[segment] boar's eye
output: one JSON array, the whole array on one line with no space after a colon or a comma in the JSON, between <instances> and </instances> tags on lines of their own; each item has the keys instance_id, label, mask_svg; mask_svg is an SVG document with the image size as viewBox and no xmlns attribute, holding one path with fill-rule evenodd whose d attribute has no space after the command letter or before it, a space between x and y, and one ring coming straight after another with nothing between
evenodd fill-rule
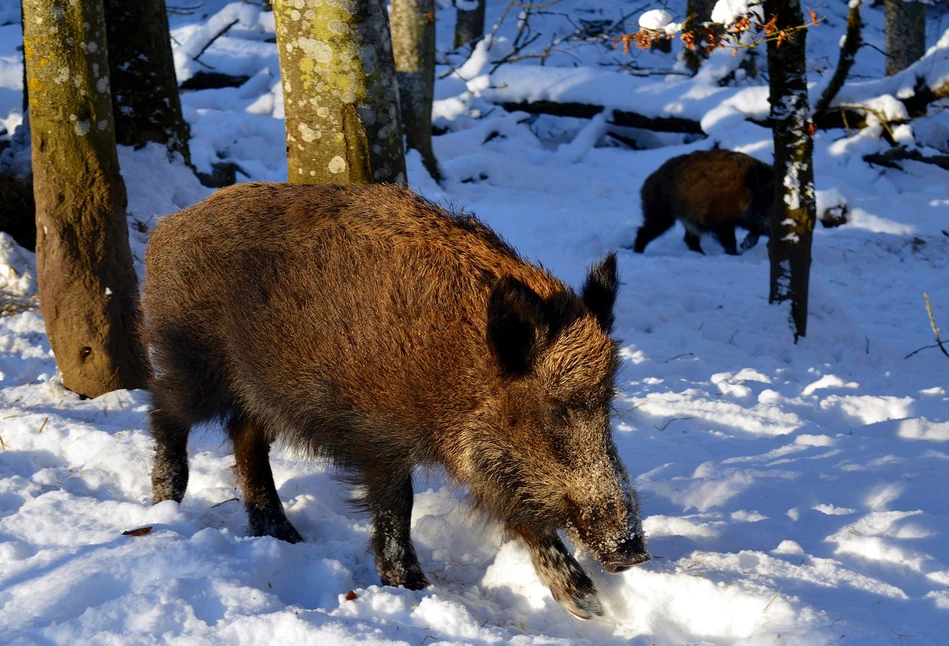
<instances>
[{"instance_id":1,"label":"boar's eye","mask_svg":"<svg viewBox=\"0 0 949 646\"><path fill-rule=\"evenodd\" d=\"M575 424L576 420L576 412L574 408L570 406L564 405L560 407L559 415L564 424L568 426Z\"/></svg>"}]
</instances>

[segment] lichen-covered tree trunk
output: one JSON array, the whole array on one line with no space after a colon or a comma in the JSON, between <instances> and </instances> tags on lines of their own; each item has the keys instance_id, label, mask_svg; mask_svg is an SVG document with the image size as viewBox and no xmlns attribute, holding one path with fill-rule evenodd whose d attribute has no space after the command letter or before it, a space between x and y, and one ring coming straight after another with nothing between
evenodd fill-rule
<instances>
[{"instance_id":1,"label":"lichen-covered tree trunk","mask_svg":"<svg viewBox=\"0 0 949 646\"><path fill-rule=\"evenodd\" d=\"M485 28L485 0L456 0L456 22L453 45L454 50L470 42L478 40L484 36Z\"/></svg>"},{"instance_id":2,"label":"lichen-covered tree trunk","mask_svg":"<svg viewBox=\"0 0 949 646\"><path fill-rule=\"evenodd\" d=\"M190 164L188 123L183 118L172 54L165 0L104 0L107 30L109 68L111 81L116 141L122 145L138 146L150 142L164 144L171 153L180 153L186 162Z\"/></svg>"},{"instance_id":3,"label":"lichen-covered tree trunk","mask_svg":"<svg viewBox=\"0 0 949 646\"><path fill-rule=\"evenodd\" d=\"M925 21L926 3L904 0L885 0L885 36L887 57L886 66L886 75L892 75L908 67L925 54Z\"/></svg>"},{"instance_id":4,"label":"lichen-covered tree trunk","mask_svg":"<svg viewBox=\"0 0 949 646\"><path fill-rule=\"evenodd\" d=\"M686 14L688 19L686 29L693 29L698 26L711 21L711 14L717 0L688 0ZM703 45L704 39L696 43L695 50L685 49L683 55L686 65L691 69L693 73L697 72L702 62L708 56Z\"/></svg>"},{"instance_id":5,"label":"lichen-covered tree trunk","mask_svg":"<svg viewBox=\"0 0 949 646\"><path fill-rule=\"evenodd\" d=\"M398 89L395 74L391 39L385 5L379 0L353 0L346 2L329 2L322 0L275 0L273 4L284 96L289 181L293 183L334 184L360 184L372 182L405 182L405 166Z\"/></svg>"},{"instance_id":6,"label":"lichen-covered tree trunk","mask_svg":"<svg viewBox=\"0 0 949 646\"><path fill-rule=\"evenodd\" d=\"M799 0L765 0L764 9L767 19L777 16L776 29L781 30L794 30L791 38L779 46L777 40L769 39L767 49L770 80L770 112L775 153L775 197L769 251L771 270L770 303L790 302L792 324L795 331L795 340L806 335L812 236L816 218L816 203L814 190L812 157L813 143L810 131L805 49L806 34Z\"/></svg>"},{"instance_id":7,"label":"lichen-covered tree trunk","mask_svg":"<svg viewBox=\"0 0 949 646\"><path fill-rule=\"evenodd\" d=\"M401 107L403 129L408 147L419 151L426 169L436 181L440 181L441 175L432 146L432 110L435 74L435 43L434 0L392 0L391 23L395 62Z\"/></svg>"},{"instance_id":8,"label":"lichen-covered tree trunk","mask_svg":"<svg viewBox=\"0 0 949 646\"><path fill-rule=\"evenodd\" d=\"M92 398L115 389L144 387L148 368L137 334L138 292L125 218L126 194L117 159L109 81L106 30L101 1L24 0L24 41L28 75L34 192L37 212L37 273L41 308L50 342L67 388Z\"/></svg>"}]
</instances>

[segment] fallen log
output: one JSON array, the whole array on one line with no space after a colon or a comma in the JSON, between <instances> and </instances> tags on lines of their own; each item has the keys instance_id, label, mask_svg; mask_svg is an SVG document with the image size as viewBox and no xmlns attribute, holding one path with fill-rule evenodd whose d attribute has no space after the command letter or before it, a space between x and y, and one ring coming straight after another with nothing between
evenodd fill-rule
<instances>
[{"instance_id":1,"label":"fallen log","mask_svg":"<svg viewBox=\"0 0 949 646\"><path fill-rule=\"evenodd\" d=\"M698 121L679 117L651 117L628 111L613 109L613 119L610 125L689 134L704 134ZM500 104L504 109L510 112L520 111L535 114L545 114L556 116L583 118L590 118L604 111L604 107L600 105L571 102L558 102L543 100L530 102L505 102Z\"/></svg>"}]
</instances>

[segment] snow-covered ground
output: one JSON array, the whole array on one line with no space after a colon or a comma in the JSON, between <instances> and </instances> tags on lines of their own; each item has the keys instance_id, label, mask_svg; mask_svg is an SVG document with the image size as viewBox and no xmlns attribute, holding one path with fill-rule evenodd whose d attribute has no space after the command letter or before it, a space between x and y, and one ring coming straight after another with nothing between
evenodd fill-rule
<instances>
[{"instance_id":1,"label":"snow-covered ground","mask_svg":"<svg viewBox=\"0 0 949 646\"><path fill-rule=\"evenodd\" d=\"M817 185L823 200L846 199L852 220L845 227L815 231L808 337L793 345L784 309L767 304L769 266L764 242L739 257L728 257L711 238L704 257L687 251L678 228L654 242L642 256L621 250L617 329L624 355L614 428L618 448L640 492L653 562L613 577L584 557L608 611L603 619L580 623L551 599L518 545L467 512L464 493L437 476L418 480L412 533L432 587L420 592L380 587L367 547L368 521L345 505L346 490L326 467L277 451L272 459L280 496L306 544L248 537L227 443L215 427L192 434L192 478L184 504L150 504L147 393L121 391L86 402L62 388L34 300L33 257L0 235L0 291L9 307L0 319L0 640L6 644L663 644L949 644L949 360L933 348L905 356L934 341L922 295L928 291L938 323L949 329L949 174L912 161L901 171L869 166L861 156L889 147L873 132L819 131L815 151ZM410 183L431 198L472 209L526 254L576 286L592 260L630 241L640 221L638 190L644 178L670 157L717 143L771 161L770 132L742 119L768 112L761 78L721 87L718 83L744 56L719 55L694 81L672 71L675 53L637 52L627 58L607 43L563 41L541 67L537 58L504 65L490 78L493 61L514 50L518 16L513 11L498 31L494 49L446 55L437 88L435 149L447 177L441 188L428 178L415 152L408 157ZM204 171L217 159L235 160L252 179L285 179L282 103L271 17L249 6L208 0L194 14L171 17L181 79L202 68L186 57L211 22L240 22L201 56L203 63L252 78L241 87L184 94L195 162ZM505 113L489 101L536 97L578 100L585 93L612 106L700 119L708 138L626 132L643 150L612 146L605 117L586 121ZM133 253L140 260L152 220L209 194L184 167L166 164L161 149L119 152L128 189ZM543 35L521 53L539 53L551 40L624 15L630 32L639 13L660 3L567 0L531 15L528 32ZM20 119L21 89L18 12L0 7L0 33L0 121L11 131ZM823 10L829 21L808 33L812 78L818 90L835 63L847 6L836 2ZM902 141L949 150L949 112L936 113L897 132ZM883 55L864 47L852 73L864 81L881 76ZM882 46L882 8L864 8L867 42ZM438 13L438 42L450 42L455 9L443 6ZM930 44L949 26L935 6L930 14ZM489 0L489 24L505 10L504 0ZM668 2L673 20L682 21L685 2ZM144 527L152 532L135 537L122 532Z\"/></svg>"}]
</instances>

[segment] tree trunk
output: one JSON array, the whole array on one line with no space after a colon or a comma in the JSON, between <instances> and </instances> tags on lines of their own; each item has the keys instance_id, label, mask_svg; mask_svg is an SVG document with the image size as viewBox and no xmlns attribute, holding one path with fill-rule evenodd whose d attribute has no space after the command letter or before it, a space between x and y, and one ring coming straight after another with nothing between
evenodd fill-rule
<instances>
[{"instance_id":1,"label":"tree trunk","mask_svg":"<svg viewBox=\"0 0 949 646\"><path fill-rule=\"evenodd\" d=\"M435 45L434 0L392 0L391 20L395 65L398 82L403 128L408 147L419 151L426 169L437 182L442 177L432 147L432 109L435 74Z\"/></svg>"},{"instance_id":2,"label":"tree trunk","mask_svg":"<svg viewBox=\"0 0 949 646\"><path fill-rule=\"evenodd\" d=\"M453 48L457 49L466 44L480 39L484 36L485 28L485 0L461 0L466 6L474 5L474 9L468 10L458 7L456 11L456 23L454 37Z\"/></svg>"},{"instance_id":3,"label":"tree trunk","mask_svg":"<svg viewBox=\"0 0 949 646\"><path fill-rule=\"evenodd\" d=\"M812 151L813 143L810 132L808 96L806 78L806 35L799 0L765 0L764 11L767 18L777 17L776 30L794 30L790 38L779 46L777 40L769 39L767 47L770 82L770 115L772 123L775 154L775 195L769 251L771 270L770 303L791 302L791 321L795 331L795 340L806 335L809 277L811 258L812 235L816 220L816 202L813 181Z\"/></svg>"},{"instance_id":4,"label":"tree trunk","mask_svg":"<svg viewBox=\"0 0 949 646\"><path fill-rule=\"evenodd\" d=\"M144 387L148 369L137 334L138 292L129 244L125 214L126 194L117 159L108 71L106 26L101 1L23 0L26 29L24 41L27 62L33 158L34 193L37 207L37 271L41 308L50 341L66 387L82 395L94 397L115 389Z\"/></svg>"},{"instance_id":5,"label":"tree trunk","mask_svg":"<svg viewBox=\"0 0 949 646\"><path fill-rule=\"evenodd\" d=\"M189 127L183 118L172 54L165 0L104 0L107 30L109 65L116 138L118 145L140 146L150 142L164 144L171 153L178 152L190 165L189 140Z\"/></svg>"},{"instance_id":6,"label":"tree trunk","mask_svg":"<svg viewBox=\"0 0 949 646\"><path fill-rule=\"evenodd\" d=\"M332 3L321 0L277 0L273 3L284 95L289 181L293 183L334 184L360 184L372 182L405 182L405 167L398 93L388 21L384 4L378 0L354 0L349 3Z\"/></svg>"},{"instance_id":7,"label":"tree trunk","mask_svg":"<svg viewBox=\"0 0 949 646\"><path fill-rule=\"evenodd\" d=\"M686 14L688 18L686 29L690 30L710 21L712 12L717 0L688 0ZM704 39L697 39L695 50L685 49L683 55L687 66L691 69L693 73L697 72L702 63L708 56L705 51L704 43Z\"/></svg>"},{"instance_id":8,"label":"tree trunk","mask_svg":"<svg viewBox=\"0 0 949 646\"><path fill-rule=\"evenodd\" d=\"M925 14L927 5L923 2L918 2L899 0L885 0L885 35L887 56L886 67L886 75L892 75L908 67L925 54Z\"/></svg>"}]
</instances>

